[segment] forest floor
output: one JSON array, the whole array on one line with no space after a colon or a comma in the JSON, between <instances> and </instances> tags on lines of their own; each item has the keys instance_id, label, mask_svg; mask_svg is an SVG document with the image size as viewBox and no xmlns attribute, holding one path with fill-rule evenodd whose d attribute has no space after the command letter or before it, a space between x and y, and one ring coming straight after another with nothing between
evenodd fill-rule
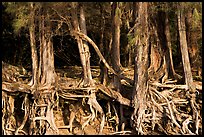
<instances>
[{"instance_id":1,"label":"forest floor","mask_svg":"<svg viewBox=\"0 0 204 137\"><path fill-rule=\"evenodd\" d=\"M87 119L87 117L91 114L89 106L86 99L79 98L75 99L71 98L70 99L66 99L59 97L58 102L60 103L54 109L54 113L55 123L59 130L59 135L91 135L98 134L99 129L101 121L100 117L98 115L84 127L84 130L81 128L83 124ZM56 69L56 72L59 78L58 82L61 86L65 86L70 88L79 86L82 80L83 75L82 72L82 68L77 66L63 67L65 68ZM125 126L124 131L120 132L121 130L120 126L118 127L118 131L116 132L117 125L115 119L112 120L108 119L105 120L105 125L103 129L102 134L106 135L123 134L135 134L132 129L130 125L130 118L133 111L133 108L128 107L123 105L124 118ZM130 100L132 95L133 86L129 85L126 81L122 80L122 88L121 95L126 98ZM92 66L91 68L92 76L96 83L99 83L100 70L98 66ZM133 80L134 74L134 68L123 68L123 74L127 77ZM98 103L100 104L106 115L107 113L107 100L103 99L97 98ZM16 123L21 123L24 115L23 111L18 110L21 108L16 108L15 109L18 118L15 119L20 120ZM70 126L69 124L71 111L75 113L75 117L73 121L73 125L72 132L70 130ZM193 81L198 84L196 85L202 86L202 76L201 79ZM115 101L112 101L111 104L119 108L119 103ZM153 135L159 135L163 134L156 130L151 133ZM28 124L26 124L24 128L25 131L28 131ZM76 92L80 94L81 90L77 91L70 91L76 93ZM14 107L21 106L21 104L18 104ZM115 115L111 112L113 119ZM29 80L31 78L24 80L24 82ZM111 85L108 86L111 88ZM107 83L111 83L110 81ZM22 101L18 102L22 103Z\"/></svg>"},{"instance_id":2,"label":"forest floor","mask_svg":"<svg viewBox=\"0 0 204 137\"><path fill-rule=\"evenodd\" d=\"M60 129L60 134L74 134L76 135L80 134L91 135L96 134L99 129L100 122L100 118L96 119L86 126L82 132L81 127L81 126L84 122L81 117L82 115L86 115L84 111L84 109L80 108L80 111L78 111L79 115L76 115L76 118L73 123L73 131L74 132L70 133L68 129ZM79 84L83 74L82 73L82 68L80 67L75 66L71 66L61 69L56 69L57 74L60 75L61 79L59 82L64 82L71 87L75 87ZM124 106L124 110L125 114L124 114L126 126L124 130L125 131L128 133L123 132L119 132L117 133L119 134L135 134L133 133L129 133L128 131L132 131L132 129L130 125L130 118L133 111L134 110L129 108L125 107ZM133 87L124 81L122 79L122 88L121 95L126 98L130 100L132 95ZM58 126L67 125L70 117L64 118L63 114L63 110L60 111L56 112L56 117L55 115L57 127ZM108 135L113 134L117 134L115 130L115 124L111 125L106 120L106 123L103 130L103 134ZM92 66L91 69L93 79L97 82L99 82L99 80L100 70L98 66ZM127 77L133 80L134 78L134 68L123 68L123 74ZM106 105L104 102L105 100L100 101L99 99L99 104L102 106L105 111L106 109ZM193 81L198 85L202 86L202 81L198 80ZM161 135L161 133L157 131L154 131L150 134L155 135ZM83 107L82 106L82 105L78 105L78 107ZM85 112L88 109L90 108L85 108ZM111 88L111 85L108 86ZM119 131L120 131L120 127L119 126ZM76 100L75 103L77 102ZM111 102L114 103L116 102Z\"/></svg>"},{"instance_id":3,"label":"forest floor","mask_svg":"<svg viewBox=\"0 0 204 137\"><path fill-rule=\"evenodd\" d=\"M98 134L99 127L101 120L100 118L96 118L85 127L83 131L82 132L81 125L82 125L84 121L82 117L80 116L87 116L86 112L83 111L90 111L87 105L85 108L82 108L77 99L77 101L70 101L77 104L74 105L80 108L73 123L73 131L72 133L68 132L71 130L65 129L60 129L60 134L64 135L68 134L81 135L81 134L90 135ZM56 73L60 76L60 81L57 81L62 84L63 83L69 87L77 87L80 83L82 79L83 74L82 73L82 68L77 66L71 66L60 69L56 69ZM69 116L65 118L64 115L66 115L64 111L66 111L66 109L62 109L58 111L55 111L55 120L56 124L58 127L68 125L69 123ZM122 93L121 91L122 96L128 99L131 99L132 90L132 86L128 85L123 80L122 82ZM126 121L126 126L125 130L128 133L122 132L118 132L118 134L130 134L132 133L128 132L132 130L129 122L131 115L132 111L127 109L129 108L124 108L126 113L124 117L125 117ZM106 121L102 134L106 135L117 134L115 130L115 125L110 123ZM96 83L100 82L99 81L100 70L98 66L92 66L91 68L92 76ZM134 72L133 68L129 69L125 69L124 71L124 75L129 78L133 79ZM106 109L106 105L105 100L98 100L100 105L105 109ZM111 85L108 86L111 87Z\"/></svg>"}]
</instances>

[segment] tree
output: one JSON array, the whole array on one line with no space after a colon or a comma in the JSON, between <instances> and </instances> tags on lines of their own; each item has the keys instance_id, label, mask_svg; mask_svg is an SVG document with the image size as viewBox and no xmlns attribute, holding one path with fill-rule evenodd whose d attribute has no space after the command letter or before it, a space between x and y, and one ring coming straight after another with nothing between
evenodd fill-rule
<instances>
[{"instance_id":1,"label":"tree","mask_svg":"<svg viewBox=\"0 0 204 137\"><path fill-rule=\"evenodd\" d=\"M82 85L86 86L89 86L93 84L92 75L91 77L90 58L90 53L87 43L83 41L79 38L76 38L77 40L80 56L83 69L83 73L84 75L83 80L84 78L84 84ZM72 9L71 8L72 21L73 27L75 31L80 31L80 29L81 29L83 33L87 34L86 29L85 18L83 8L84 7L80 6L80 28L79 26L77 14L76 10L77 6L77 3L71 3Z\"/></svg>"},{"instance_id":2,"label":"tree","mask_svg":"<svg viewBox=\"0 0 204 137\"><path fill-rule=\"evenodd\" d=\"M193 83L193 81L191 69L189 58L188 50L187 45L186 33L185 18L183 11L184 7L182 2L180 5L179 3L178 10L178 27L179 35L180 45L182 57L182 61L184 70L185 78L185 83L188 87L188 88L191 92L195 92L195 87Z\"/></svg>"},{"instance_id":3,"label":"tree","mask_svg":"<svg viewBox=\"0 0 204 137\"><path fill-rule=\"evenodd\" d=\"M86 75L88 76L84 77L85 81L85 85L88 84L88 85L92 85L93 83L91 72L90 61L90 53L88 45L89 44L85 41L83 41L83 45L82 48L84 48L85 62L84 62L86 66L86 70L83 70L87 72L84 72L88 74ZM80 29L82 32L83 33L86 35L87 35L86 25L86 21L84 11L83 4L81 4L79 5L80 11Z\"/></svg>"},{"instance_id":4,"label":"tree","mask_svg":"<svg viewBox=\"0 0 204 137\"><path fill-rule=\"evenodd\" d=\"M105 41L105 22L106 24L105 16L104 5L101 3L99 3L100 9L101 18L101 22L100 27L101 25L100 32L100 40L99 47L101 52L107 61L108 57L107 59L109 52L109 46L105 44L107 43L103 42ZM103 62L102 63L100 59L100 79L101 83L104 83L102 84L107 85L108 83L108 70L105 66Z\"/></svg>"},{"instance_id":5,"label":"tree","mask_svg":"<svg viewBox=\"0 0 204 137\"><path fill-rule=\"evenodd\" d=\"M33 2L31 2L30 5L31 9L30 16L30 26L29 24L30 28L29 26L30 40L31 48L32 58L31 56L32 60L32 78L29 84L30 85L34 86L33 87L37 86L38 82L38 75L37 77L38 73L37 75L38 69L37 71L38 65L38 60L37 55L36 42L35 37L36 39L35 32L35 10L36 8Z\"/></svg>"},{"instance_id":6,"label":"tree","mask_svg":"<svg viewBox=\"0 0 204 137\"><path fill-rule=\"evenodd\" d=\"M51 29L52 25L50 21L51 20L49 8L49 3L36 3L30 2L32 3L8 3L8 9L11 12L16 14L16 18L13 26L14 26L16 32L20 31L22 27L29 27L30 40L32 64L32 78L29 84L32 88L31 89L33 96L35 104L32 108L30 108L31 113L30 115L26 112L25 111L24 121L25 123L29 115L29 122L31 122L30 127L31 127L29 133L32 134L48 134L50 128L52 129L52 133L57 133L58 131L54 121L53 112L53 106L51 102L54 100L54 97L56 85L56 76L54 64L54 55L52 39L53 34ZM39 57L38 59L36 45L36 41L38 35L39 36L40 50ZM47 105L45 110L43 105L42 107L41 104L47 104ZM18 128L22 128L26 124L24 123ZM36 30L40 31L38 32L36 36ZM38 118L44 115L44 118ZM25 104L28 106L30 102ZM15 134L18 134L18 130L17 130ZM38 9L38 13L36 12ZM39 29L35 28L39 27ZM40 107L40 109L36 108Z\"/></svg>"},{"instance_id":7,"label":"tree","mask_svg":"<svg viewBox=\"0 0 204 137\"><path fill-rule=\"evenodd\" d=\"M146 96L148 88L147 89L148 72L147 74L148 64L148 51L149 45L148 38L149 40L148 29L148 13L147 11L148 7L148 3L146 2L139 2L137 8L138 6L138 15L136 21L137 25L137 29L135 33L135 37L139 37L138 38L135 44L136 48L136 53L135 51L136 56L135 59L134 78L134 84L133 93L132 97L133 97L132 103L134 108L134 111L132 115L131 119L133 122L133 127L139 132L137 133L143 134L143 131L141 125L141 121L146 109Z\"/></svg>"},{"instance_id":8,"label":"tree","mask_svg":"<svg viewBox=\"0 0 204 137\"><path fill-rule=\"evenodd\" d=\"M112 62L113 68L118 74L120 71L120 64L121 66L120 61L120 26L121 22L120 19L121 15L120 11L121 13L119 6L120 3L118 2L113 2L112 7L112 22L113 20L112 24L113 28L112 35L113 40L111 48L112 54L111 60ZM114 75L113 80L113 86L119 93L120 91L121 86L120 79L118 76Z\"/></svg>"},{"instance_id":9,"label":"tree","mask_svg":"<svg viewBox=\"0 0 204 137\"><path fill-rule=\"evenodd\" d=\"M74 135L76 130L72 130L76 119L81 125L80 130L86 134L86 126L91 122L96 124L100 123L100 128L94 125L99 134L103 133L104 124L111 124L115 132L110 134L128 134L130 131L126 131L125 124L129 124L130 117L131 135L135 133L142 134L151 134L157 132L167 134L201 134L202 130L202 105L201 96L202 86L193 81L191 66L200 66L196 63L192 65L193 58L197 58L194 54L200 54L199 50L201 46L201 32L199 27L201 26L201 5L189 3L150 3L144 2L122 3L118 2L96 3L83 3L79 2L63 3L22 3L10 2L4 4L7 13L11 13L14 19L8 19L8 14L3 13L3 19L5 19L3 25L3 47L6 52L7 45L13 45L18 48L1 54L4 56L4 61L16 62L24 58L23 54L32 58L27 58L27 62L31 64L32 74L26 73L21 68L2 62L2 128L3 134L20 134L20 133L32 135L57 134L61 133L61 128L68 128ZM55 73L55 67L59 67L58 64L54 65L54 60L60 61L53 57L56 51L61 59L71 60L70 56L78 57L73 60L73 64L64 64L64 62L60 62L63 66L72 65L78 60L82 70L82 75L78 75L78 79L72 75L68 79L66 70L71 68L59 68ZM93 73L91 67L92 63L95 65L100 63L101 75L101 80ZM54 112L64 112L62 117L65 125L58 126L58 121L55 126L55 116L59 117L60 114ZM128 68L121 68L121 64L125 66L131 65L134 57L134 70L130 67ZM29 52L21 54L16 54L20 51L25 51L24 47L32 49ZM180 80L180 76L176 73L184 75L185 82ZM19 115L24 118L19 121L18 111L25 115ZM110 76L113 76L113 81L110 80L112 85L108 85ZM60 46L64 50L62 55L60 49L54 50ZM23 43L22 46L13 39L17 39ZM23 36L27 36L28 41L24 40ZM179 72L178 68L184 70L184 72ZM14 56L6 55L13 52ZM12 23L13 29L8 25ZM75 49L74 54L70 48ZM83 119L85 113L87 120ZM28 128L28 133L23 129ZM75 67L71 67L75 73ZM113 75L109 75L109 70ZM134 72L134 77L130 72ZM118 124L122 127L118 129ZM79 51L79 55L75 53ZM95 57L96 53L99 57ZM176 50L177 47L181 49Z\"/></svg>"},{"instance_id":10,"label":"tree","mask_svg":"<svg viewBox=\"0 0 204 137\"><path fill-rule=\"evenodd\" d=\"M31 134L50 134L49 132L52 134L58 134L58 129L55 124L54 119L53 109L54 107L51 102L54 100L55 89L57 84L56 81L56 76L54 64L54 55L52 38L53 34L51 28L51 20L49 8L49 3L45 4L46 3L43 3L39 5L39 14L38 18L39 26L39 35L40 47L39 56L38 78L39 82L38 83L38 87L34 89L32 91L34 95L35 101L37 105L43 104L47 104L47 110L43 109L43 106L40 110L36 110L37 106L34 106L31 111L33 111L32 117L33 119L30 126L34 128L35 129L33 132L31 127L30 135ZM35 111L39 111L39 117L41 116L45 116L45 119L37 119L35 115ZM36 69L36 56L32 56L34 63L33 65ZM40 128L39 128L35 126L38 121L40 121ZM42 127L46 129L45 132L42 132ZM34 74L37 72L33 72ZM50 131L50 127L52 130Z\"/></svg>"},{"instance_id":11,"label":"tree","mask_svg":"<svg viewBox=\"0 0 204 137\"><path fill-rule=\"evenodd\" d=\"M75 35L78 45L83 69L84 77L84 82L83 86L95 86L95 84L92 78L90 64L90 53L89 48L86 42L81 39L78 35ZM81 30L85 35L87 34L86 29L85 17L82 5L80 5L80 28L78 22L76 9L77 7L77 3L73 3L72 1L71 5L72 9L71 8L72 22L74 30L74 31L78 32ZM88 103L90 106L91 112L92 114L91 119L93 120L95 117L95 113L93 109L93 108L98 111L101 115L101 120L102 120L100 125L99 134L103 133L102 132L105 120L104 114L103 110L99 104L96 99L96 96L94 90L91 90L90 92L90 96L91 96L88 101ZM89 118L88 121L83 125L82 126L82 130L90 120Z\"/></svg>"}]
</instances>

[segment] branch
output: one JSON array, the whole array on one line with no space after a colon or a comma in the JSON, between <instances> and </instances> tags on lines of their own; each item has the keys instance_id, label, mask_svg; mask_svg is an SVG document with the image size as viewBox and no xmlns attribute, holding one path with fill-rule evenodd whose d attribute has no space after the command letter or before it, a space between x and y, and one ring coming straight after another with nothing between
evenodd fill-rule
<instances>
[{"instance_id":1,"label":"branch","mask_svg":"<svg viewBox=\"0 0 204 137\"><path fill-rule=\"evenodd\" d=\"M133 80L130 79L126 77L121 74L117 73L107 62L101 53L99 49L95 43L86 35L80 32L76 31L71 31L71 34L72 32L75 36L77 35L83 39L84 40L88 42L92 45L99 57L107 68L114 74L121 78L122 79L126 80L127 81L132 84L133 84Z\"/></svg>"}]
</instances>

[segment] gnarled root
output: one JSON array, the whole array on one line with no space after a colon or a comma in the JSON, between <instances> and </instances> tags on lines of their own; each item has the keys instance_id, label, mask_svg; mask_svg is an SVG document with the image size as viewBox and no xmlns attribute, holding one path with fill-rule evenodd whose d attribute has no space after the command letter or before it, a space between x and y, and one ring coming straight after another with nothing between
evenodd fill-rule
<instances>
[{"instance_id":1,"label":"gnarled root","mask_svg":"<svg viewBox=\"0 0 204 137\"><path fill-rule=\"evenodd\" d=\"M185 135L197 135L201 133L202 127L202 117L200 116L201 112L200 106L198 104L199 100L200 99L196 98L196 93L190 93L183 87L186 85L182 85L164 84L155 84L151 85L150 84L148 91L146 95L146 101L144 105L144 108L139 111L139 109L142 106L138 104L137 117L134 117L132 121L134 125L133 125L140 134L151 134L151 131L154 131L156 126L158 127L157 129L165 134L172 135L184 134Z\"/></svg>"},{"instance_id":2,"label":"gnarled root","mask_svg":"<svg viewBox=\"0 0 204 137\"><path fill-rule=\"evenodd\" d=\"M104 128L105 119L105 115L103 111L103 110L99 104L96 99L96 96L94 91L91 91L90 96L88 102L89 106L90 104L90 109L92 113L91 117L85 122L85 123L89 124L86 122L90 122L89 121L94 119L95 117L95 113L93 109L93 108L98 111L101 115L101 120L102 120L100 125L99 134L102 134L103 126ZM84 127L85 127L85 124L81 125Z\"/></svg>"},{"instance_id":3,"label":"gnarled root","mask_svg":"<svg viewBox=\"0 0 204 137\"><path fill-rule=\"evenodd\" d=\"M33 128L37 128L39 133L37 134L43 134L45 133L43 133L46 128L46 133L44 134L54 134L59 134L59 131L55 124L53 113L53 106L54 108L53 99L54 101L53 96L55 94L51 94L51 92L45 92L42 94L41 92L40 98L37 99L34 103L33 111L30 112L34 112L36 111L39 116L33 116L32 120L33 124ZM36 127L36 121L39 121L39 127ZM49 128L53 129L51 130L53 131L49 131ZM45 120L48 123L44 123ZM35 103L36 102L38 103Z\"/></svg>"}]
</instances>

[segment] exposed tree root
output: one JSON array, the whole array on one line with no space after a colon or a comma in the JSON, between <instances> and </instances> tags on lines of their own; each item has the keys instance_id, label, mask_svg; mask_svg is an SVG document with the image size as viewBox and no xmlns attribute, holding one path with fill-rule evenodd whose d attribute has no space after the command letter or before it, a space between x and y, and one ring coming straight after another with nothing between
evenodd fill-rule
<instances>
[{"instance_id":1,"label":"exposed tree root","mask_svg":"<svg viewBox=\"0 0 204 137\"><path fill-rule=\"evenodd\" d=\"M164 83L153 82L149 82L149 88L147 89L146 100L143 108L139 110L141 112L133 123L133 125L138 133L146 135L151 133L153 131L157 130L163 134L172 135L182 134L185 135L200 135L202 132L202 97L201 99L202 91L202 86L200 85L196 86L197 92L193 93L189 93L186 89L187 85L177 85L176 81L166 80ZM78 111L78 106L72 105L75 110L70 107L70 114L69 125L57 127L54 120L53 110L59 100L54 99L54 92L42 92L33 94L31 87L20 82L10 82L2 81L2 132L4 135L23 134L59 134L59 129L64 128L69 128L71 133L74 126L74 120ZM82 124L82 129L89 125L91 121L92 121L100 116L100 124L98 133L101 134L106 123L114 122L115 130L114 134L130 134L130 132L123 129L125 131L119 131L118 126L119 122L118 113L116 109L114 103L109 103L114 101L127 107L132 108L130 100L124 97L119 93L101 84L96 84L90 87L74 87L76 86L69 87L69 85L63 84L58 84L57 92L57 96L69 101L73 100L77 102L84 99L83 103L90 107L85 109L90 112L88 117L82 116L85 120ZM16 120L14 116L14 103L15 97L20 93L26 94L25 100L23 104L24 108L24 117L21 125L17 128ZM108 110L104 111L98 101L97 98L109 101ZM23 130L26 122L30 123L30 128L32 130L27 133ZM49 91L50 90L41 88L41 91L45 90ZM95 113L99 111L99 116ZM80 106L83 106L81 102ZM43 131L47 129L47 132Z\"/></svg>"},{"instance_id":2,"label":"exposed tree root","mask_svg":"<svg viewBox=\"0 0 204 137\"><path fill-rule=\"evenodd\" d=\"M111 135L118 135L116 134L120 135L123 135L132 133L132 131L121 131L117 132L111 133Z\"/></svg>"},{"instance_id":3,"label":"exposed tree root","mask_svg":"<svg viewBox=\"0 0 204 137\"><path fill-rule=\"evenodd\" d=\"M153 131L155 128L155 126L158 126L160 131L164 133L164 134L173 135L179 134L190 135L201 134L202 130L202 118L200 115L202 110L197 107L198 105L195 100L196 93L192 94L185 90L185 85L171 85L173 84L150 83L150 85L146 99L147 99L146 106L147 106L144 113L142 118L142 116L137 119L141 118L140 123L142 125L133 125L141 128L137 128L138 133L145 134L149 134L148 129ZM139 123L138 121L136 122Z\"/></svg>"}]
</instances>

